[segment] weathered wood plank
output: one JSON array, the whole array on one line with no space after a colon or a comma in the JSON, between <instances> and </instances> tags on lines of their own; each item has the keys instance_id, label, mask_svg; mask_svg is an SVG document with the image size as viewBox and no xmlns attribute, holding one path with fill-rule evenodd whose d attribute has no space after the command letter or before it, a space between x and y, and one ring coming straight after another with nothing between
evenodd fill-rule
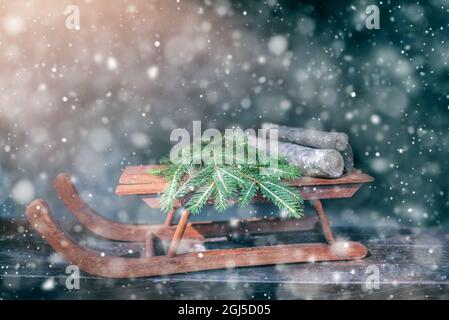
<instances>
[{"instance_id":1,"label":"weathered wood plank","mask_svg":"<svg viewBox=\"0 0 449 320\"><path fill-rule=\"evenodd\" d=\"M161 193L166 185L166 180L162 177L149 174L149 170L157 168L158 166L151 165L153 166L138 166L126 167L119 180L119 183L116 189L116 195L155 194ZM288 185L300 187L308 187L329 186L353 184L360 184L375 181L372 177L357 170L355 170L339 178L333 179L306 177L302 177L296 180L287 182Z\"/></svg>"},{"instance_id":2,"label":"weathered wood plank","mask_svg":"<svg viewBox=\"0 0 449 320\"><path fill-rule=\"evenodd\" d=\"M329 199L334 198L349 198L353 196L360 188L363 184L348 184L346 185L325 186L313 187L299 187L299 191L302 195L305 201L306 200ZM161 207L160 202L160 197L143 197L142 199L150 208L157 209ZM174 208L179 208L184 207L185 201L177 200L174 204ZM259 202L266 202L267 200L262 197L255 197L253 200L254 203ZM233 199L229 200L230 206L236 203ZM213 200L209 200L208 204L212 205L214 204ZM146 192L146 189L142 189L142 192ZM147 193L142 193L142 195L147 195Z\"/></svg>"},{"instance_id":3,"label":"weathered wood plank","mask_svg":"<svg viewBox=\"0 0 449 320\"><path fill-rule=\"evenodd\" d=\"M151 184L166 183L164 179L158 176L151 175L149 172L156 169L165 167L160 165L141 165L139 166L129 166L125 168L119 180L119 185L124 184ZM311 186L314 185L341 184L351 183L355 182L359 183L368 182L372 182L374 179L368 175L361 172L360 170L354 169L353 171L338 178L333 179L310 177L302 177L294 181L290 182L293 185Z\"/></svg>"}]
</instances>

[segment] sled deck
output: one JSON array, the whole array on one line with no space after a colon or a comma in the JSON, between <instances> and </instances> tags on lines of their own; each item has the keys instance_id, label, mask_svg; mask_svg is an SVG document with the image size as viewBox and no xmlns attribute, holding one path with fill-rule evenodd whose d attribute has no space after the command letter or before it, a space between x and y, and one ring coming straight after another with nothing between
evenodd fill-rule
<instances>
[{"instance_id":1,"label":"sled deck","mask_svg":"<svg viewBox=\"0 0 449 320\"><path fill-rule=\"evenodd\" d=\"M100 237L116 241L143 243L146 248L140 257L127 257L113 256L83 247L62 229L52 215L48 204L42 199L35 200L27 207L26 214L30 223L51 246L69 262L78 266L81 270L95 275L114 278L130 278L163 275L214 269L307 262L350 260L364 259L368 252L367 248L358 242L335 240L322 204L321 199L346 198L352 197L363 184L375 180L358 170L354 170L338 179L330 179L303 177L288 183L295 186L305 199L311 201L316 213L299 219L259 218L231 221L213 221L189 222L190 214L187 210L182 210L182 200L177 204L174 209L167 213L163 224L147 225L138 225L117 222L104 217L90 208L80 197L69 174L59 174L54 181L54 186L61 200L78 222ZM247 236L252 235L312 230L319 226L326 240L322 243L278 244L277 245L223 249L205 250L203 244L218 238L239 234ZM123 171L116 189L116 195L138 195L148 205L153 208L160 208L159 197L166 184L165 178L151 175L148 172L158 166L129 166ZM178 210L183 211L178 219L174 219Z\"/></svg>"}]
</instances>

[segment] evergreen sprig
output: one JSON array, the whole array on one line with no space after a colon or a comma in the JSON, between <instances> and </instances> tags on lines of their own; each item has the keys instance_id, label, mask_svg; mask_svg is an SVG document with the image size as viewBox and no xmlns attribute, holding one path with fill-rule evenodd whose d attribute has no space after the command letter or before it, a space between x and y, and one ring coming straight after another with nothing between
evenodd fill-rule
<instances>
[{"instance_id":1,"label":"evergreen sprig","mask_svg":"<svg viewBox=\"0 0 449 320\"><path fill-rule=\"evenodd\" d=\"M232 164L228 164L230 155L224 154L213 154L213 163L194 164L193 160L189 163L174 164L170 162L161 170L152 170L150 174L163 176L167 179L168 183L161 196L161 208L166 211L173 209L176 200L186 198L185 208L193 214L199 213L206 204L213 202L217 211L222 212L232 204L237 203L240 207L247 206L258 194L272 202L281 210L285 211L290 217L299 218L303 216L303 198L296 188L286 185L284 181L296 179L302 175L297 167L291 165L283 158L260 161L258 155L254 164L241 157L238 159L234 151ZM245 155L255 151L245 140L244 147ZM277 166L270 165L273 161L277 161ZM189 153L193 149L190 144ZM207 144L201 144L202 148Z\"/></svg>"}]
</instances>

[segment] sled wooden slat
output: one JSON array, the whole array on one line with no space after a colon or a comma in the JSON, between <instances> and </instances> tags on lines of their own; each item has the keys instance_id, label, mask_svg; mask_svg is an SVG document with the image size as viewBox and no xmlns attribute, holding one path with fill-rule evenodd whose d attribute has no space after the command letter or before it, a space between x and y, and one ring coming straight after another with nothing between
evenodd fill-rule
<instances>
[{"instance_id":1,"label":"sled wooden slat","mask_svg":"<svg viewBox=\"0 0 449 320\"><path fill-rule=\"evenodd\" d=\"M165 178L150 174L150 170L156 170L164 167L160 165L143 165L141 166L129 166L125 168L120 177L118 187L125 185L154 185L160 187L159 193L161 192L166 184ZM288 182L291 186L310 186L327 185L332 184L332 185L352 183L360 183L371 182L375 179L359 170L354 169L353 171L338 178L333 179L309 177L302 177L296 180Z\"/></svg>"},{"instance_id":2,"label":"sled wooden slat","mask_svg":"<svg viewBox=\"0 0 449 320\"><path fill-rule=\"evenodd\" d=\"M153 236L163 240L171 240L175 233L177 226L172 224L175 214L175 209L171 213L167 213L166 219L163 225L153 224L134 224L120 223L104 217L88 206L81 198L69 174L59 174L54 181L54 187L63 203L76 219L80 223L97 235L104 238L119 241L131 241L142 242L146 241L148 232L152 232ZM251 234L258 234L282 232L312 230L317 222L312 215L298 220L285 220L277 218L266 218L268 219L257 218L242 220L234 220L232 224L227 221L205 221L190 223L185 230L184 237L193 240L205 241L205 238L226 236L232 233L236 233L245 232Z\"/></svg>"},{"instance_id":3,"label":"sled wooden slat","mask_svg":"<svg viewBox=\"0 0 449 320\"><path fill-rule=\"evenodd\" d=\"M371 176L365 174L358 170L353 171L339 178L333 179L306 177L302 177L296 180L287 182L289 185L298 187L302 194L305 200L323 199L330 198L344 198L351 197L360 187L363 183L370 182L374 180ZM119 183L116 188L116 194L121 196L128 195L158 195L163 191L166 185L166 180L159 176L150 175L150 170L161 168L161 166L153 165L147 166L130 166L125 168L119 180ZM154 208L159 208L158 200L152 200L152 198L146 198L145 202Z\"/></svg>"},{"instance_id":4,"label":"sled wooden slat","mask_svg":"<svg viewBox=\"0 0 449 320\"><path fill-rule=\"evenodd\" d=\"M304 200L328 199L335 198L349 198L353 196L360 188L363 184L347 184L345 185L328 186L312 187L299 187L300 192L303 196ZM154 209L160 208L160 197L143 197L142 199L148 206ZM174 208L179 208L183 206L183 202L178 200L174 204ZM266 201L265 199L260 197L256 197L252 202L262 202ZM209 201L209 205L214 203ZM142 193L144 195L147 193Z\"/></svg>"}]
</instances>

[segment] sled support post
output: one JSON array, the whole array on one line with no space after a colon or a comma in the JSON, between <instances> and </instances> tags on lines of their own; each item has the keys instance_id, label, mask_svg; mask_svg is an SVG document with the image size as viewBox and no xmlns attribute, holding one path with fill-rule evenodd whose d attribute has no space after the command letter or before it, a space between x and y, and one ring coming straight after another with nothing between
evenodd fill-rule
<instances>
[{"instance_id":1,"label":"sled support post","mask_svg":"<svg viewBox=\"0 0 449 320\"><path fill-rule=\"evenodd\" d=\"M167 256L169 257L173 257L176 255L177 251L178 248L183 236L187 226L188 221L190 216L190 212L186 210L182 214L177 226L176 230L171 243L167 252Z\"/></svg>"},{"instance_id":2,"label":"sled support post","mask_svg":"<svg viewBox=\"0 0 449 320\"><path fill-rule=\"evenodd\" d=\"M168 212L164 223L165 226L169 226L173 225L173 221L175 216L176 210L174 207L173 209Z\"/></svg>"},{"instance_id":3,"label":"sled support post","mask_svg":"<svg viewBox=\"0 0 449 320\"><path fill-rule=\"evenodd\" d=\"M151 231L146 234L145 245L145 249L146 257L153 257L154 255L154 236L152 232Z\"/></svg>"},{"instance_id":4,"label":"sled support post","mask_svg":"<svg viewBox=\"0 0 449 320\"><path fill-rule=\"evenodd\" d=\"M321 226L322 232L326 240L329 244L333 244L335 241L330 225L329 221L324 211L324 209L321 200L317 199L318 200L313 200L312 203L314 207L318 217Z\"/></svg>"}]
</instances>

